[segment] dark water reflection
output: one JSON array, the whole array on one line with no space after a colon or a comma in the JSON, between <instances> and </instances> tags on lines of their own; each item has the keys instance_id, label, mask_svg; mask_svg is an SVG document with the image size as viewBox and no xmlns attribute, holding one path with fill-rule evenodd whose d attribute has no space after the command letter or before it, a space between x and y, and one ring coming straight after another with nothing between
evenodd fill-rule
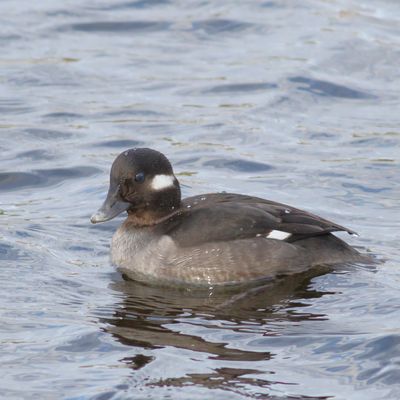
<instances>
[{"instance_id":1,"label":"dark water reflection","mask_svg":"<svg viewBox=\"0 0 400 400\"><path fill-rule=\"evenodd\" d=\"M150 386L179 386L195 385L241 393L244 387L248 385L266 389L277 382L272 379L257 379L247 375L266 374L265 368L259 370L251 367L256 362L263 366L276 355L266 347L263 351L252 349L250 345L243 349L232 347L232 338L240 335L251 336L253 341L258 337L271 337L282 336L282 323L298 323L304 321L323 321L328 317L323 314L309 313L300 309L308 306L301 301L334 293L316 291L309 287L311 279L330 271L326 268L317 268L310 271L253 287L220 288L207 291L196 289L177 289L149 286L130 281L119 280L110 285L111 290L118 292L122 299L112 318L100 319L106 325L105 332L112 334L122 344L145 350L155 350L165 348L172 348L178 353L182 350L200 354L218 362L226 361L238 364L238 367L223 367L215 368L212 374L189 374L185 377L164 379L160 381L149 383ZM137 353L134 357L126 357L121 360L134 370L148 367L157 357ZM291 382L279 382L279 384L291 384Z\"/></svg>"},{"instance_id":2,"label":"dark water reflection","mask_svg":"<svg viewBox=\"0 0 400 400\"><path fill-rule=\"evenodd\" d=\"M400 60L399 9L397 1L268 1L182 2L161 0L36 2L4 0L0 2L0 270L0 397L8 399L72 400L105 399L325 399L398 400L400 391L400 272L399 232L400 228L400 112ZM350 243L384 261L373 269L362 266L341 266L333 271L317 270L257 287L208 293L151 287L124 281L109 263L109 242L121 219L99 226L91 226L88 219L104 199L111 161L121 150L136 146L154 147L166 154L174 165L185 196L220 191L240 192L273 199L315 212L357 231L360 238L345 237Z\"/></svg>"},{"instance_id":3,"label":"dark water reflection","mask_svg":"<svg viewBox=\"0 0 400 400\"><path fill-rule=\"evenodd\" d=\"M343 98L354 99L362 99L375 98L375 96L344 86L332 83L325 81L313 79L302 77L295 77L288 79L292 82L303 84L297 88L301 90L307 91L313 94L321 96L327 96Z\"/></svg>"},{"instance_id":4,"label":"dark water reflection","mask_svg":"<svg viewBox=\"0 0 400 400\"><path fill-rule=\"evenodd\" d=\"M69 28L76 31L91 32L110 32L116 34L120 32L132 32L139 31L143 32L150 31L158 31L168 29L170 24L168 23L157 22L133 21L120 21L116 22L100 21L98 22L80 23L71 25Z\"/></svg>"},{"instance_id":5,"label":"dark water reflection","mask_svg":"<svg viewBox=\"0 0 400 400\"><path fill-rule=\"evenodd\" d=\"M304 313L300 314L285 312L285 308L292 308L294 303L299 307L303 305L295 299L317 298L329 293L318 292L314 290L307 290L310 283L311 278L322 274L322 271L310 271L306 273L284 278L255 287L216 288L210 291L195 289L183 289L159 288L128 281L123 281L110 285L112 289L122 293L124 301L116 313L113 322L117 330L112 333L117 334L119 327L132 328L131 334L135 339L142 338L143 347L153 347L159 345L170 345L167 335L162 334L159 338L155 337L153 342L145 331L158 331L154 328L168 322L173 323L174 319L186 314L185 318L191 319L199 316L206 321L218 320L228 324L234 330L246 330L246 321L250 324L247 328L257 331L257 327L275 319L292 321L320 318L324 316ZM193 346L190 342L186 343L182 340L177 346L189 349L193 347L195 351L203 351L199 348ZM221 356L220 351L209 351L217 356ZM136 328L144 333L136 332ZM232 327L237 324L236 328Z\"/></svg>"}]
</instances>

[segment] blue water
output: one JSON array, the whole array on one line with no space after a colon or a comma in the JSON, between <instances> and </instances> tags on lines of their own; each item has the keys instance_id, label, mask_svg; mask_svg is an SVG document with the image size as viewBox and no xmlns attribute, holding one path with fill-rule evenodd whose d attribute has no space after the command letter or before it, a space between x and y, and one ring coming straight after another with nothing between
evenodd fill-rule
<instances>
[{"instance_id":1,"label":"blue water","mask_svg":"<svg viewBox=\"0 0 400 400\"><path fill-rule=\"evenodd\" d=\"M0 397L7 399L200 399L399 399L400 387L400 186L399 179L400 129L400 10L397 0L273 1L188 1L140 0L39 2L2 0L0 4L0 334ZM104 199L111 162L118 153L133 146L149 146L165 153L173 164L186 196L223 190L257 195L306 209L358 231L360 238L340 236L383 262L375 268L344 265L332 272L319 269L279 281L249 293L202 293L150 287L124 281L109 261L109 240L122 219L94 227L88 220Z\"/></svg>"}]
</instances>

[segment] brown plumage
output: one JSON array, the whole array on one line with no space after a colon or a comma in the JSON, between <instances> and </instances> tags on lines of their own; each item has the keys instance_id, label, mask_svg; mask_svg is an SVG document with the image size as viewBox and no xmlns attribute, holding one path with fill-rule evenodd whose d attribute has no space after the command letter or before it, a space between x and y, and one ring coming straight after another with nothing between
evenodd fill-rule
<instances>
[{"instance_id":1,"label":"brown plumage","mask_svg":"<svg viewBox=\"0 0 400 400\"><path fill-rule=\"evenodd\" d=\"M169 161L160 153L150 149L132 149L120 154L114 162L110 176L110 189L106 200L99 212L91 218L93 223L102 222L115 216L124 211L128 211L128 217L114 235L111 248L113 261L125 275L133 279L164 284L184 284L209 285L234 284L272 278L278 275L296 273L319 264L334 264L348 262L364 262L368 259L331 233L341 231L355 234L351 230L305 211L283 204L251 196L227 193L216 193L199 195L181 200L179 183L174 175Z\"/></svg>"}]
</instances>

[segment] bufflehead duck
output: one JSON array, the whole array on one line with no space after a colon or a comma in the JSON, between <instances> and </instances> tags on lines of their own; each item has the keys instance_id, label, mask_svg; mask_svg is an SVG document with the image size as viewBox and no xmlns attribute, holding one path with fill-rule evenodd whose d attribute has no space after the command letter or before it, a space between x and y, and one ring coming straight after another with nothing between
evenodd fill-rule
<instances>
[{"instance_id":1,"label":"bufflehead duck","mask_svg":"<svg viewBox=\"0 0 400 400\"><path fill-rule=\"evenodd\" d=\"M363 261L365 257L331 233L339 230L354 234L351 230L312 214L284 204L247 195L224 193L205 194L181 199L180 186L169 161L162 153L148 148L134 148L122 152L115 160L111 169L109 190L104 204L91 218L92 224L107 221L127 210L128 217L113 235L111 247L112 262L130 279L161 284L209 286L245 283L258 280L273 278L279 275L298 273L316 265Z\"/></svg>"}]
</instances>

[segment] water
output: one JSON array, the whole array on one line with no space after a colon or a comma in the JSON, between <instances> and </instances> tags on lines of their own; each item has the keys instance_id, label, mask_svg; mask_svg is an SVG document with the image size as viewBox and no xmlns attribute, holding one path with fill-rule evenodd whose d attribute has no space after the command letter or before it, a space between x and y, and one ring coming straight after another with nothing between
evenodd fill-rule
<instances>
[{"instance_id":1,"label":"water","mask_svg":"<svg viewBox=\"0 0 400 400\"><path fill-rule=\"evenodd\" d=\"M347 0L183 2L157 0L36 2L3 0L0 4L0 112L0 238L0 397L7 399L259 399L399 399L400 388L399 168L400 12L397 0ZM345 239L385 261L375 269L345 265L334 272L316 270L246 293L203 293L154 288L123 281L108 260L110 237L122 219L94 227L88 220L104 199L110 164L119 152L133 146L150 146L163 152L172 160L186 196L222 190L254 194L304 208L356 230L361 237Z\"/></svg>"}]
</instances>

